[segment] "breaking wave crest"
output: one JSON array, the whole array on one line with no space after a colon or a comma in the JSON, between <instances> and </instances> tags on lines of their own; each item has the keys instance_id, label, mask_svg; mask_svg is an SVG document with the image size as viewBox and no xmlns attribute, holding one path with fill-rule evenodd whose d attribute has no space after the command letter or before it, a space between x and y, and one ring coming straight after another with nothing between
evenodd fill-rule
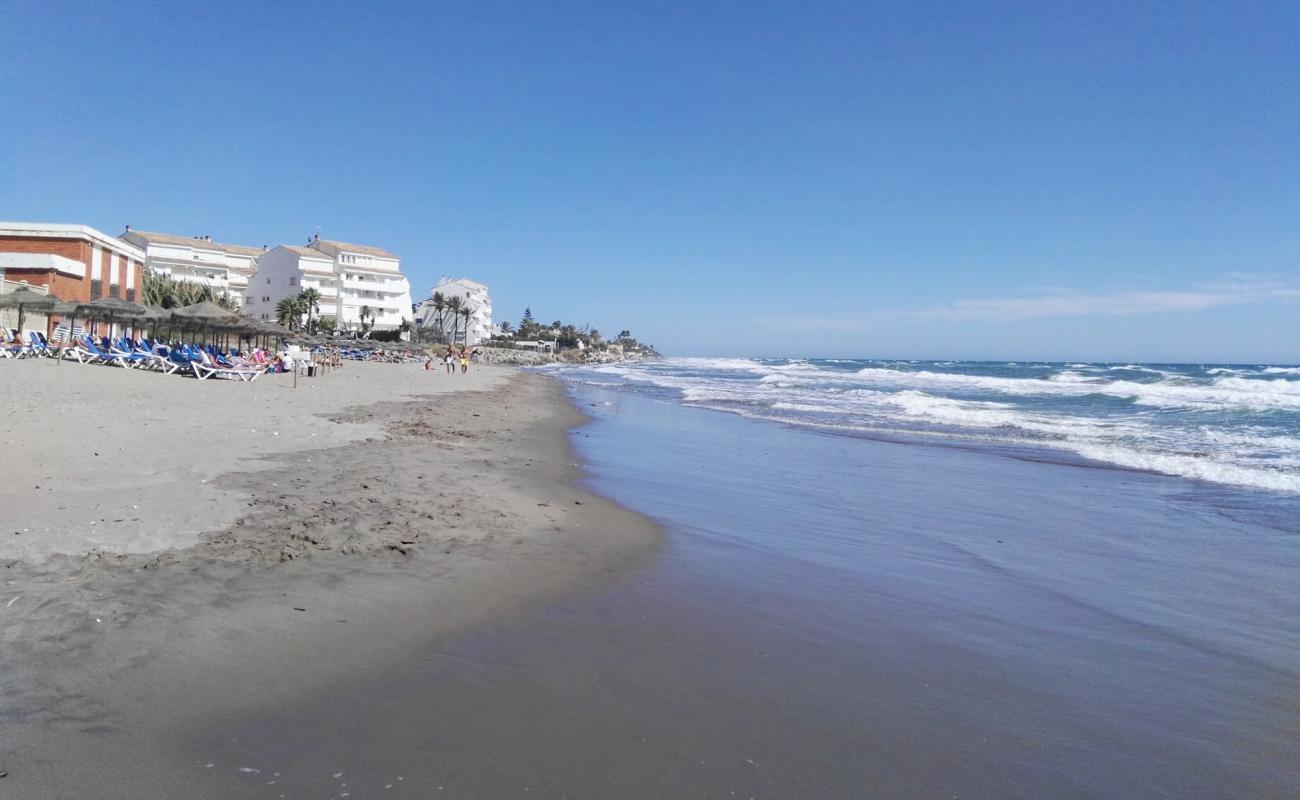
<instances>
[{"instance_id":1,"label":"breaking wave crest","mask_svg":"<svg viewBox=\"0 0 1300 800\"><path fill-rule=\"evenodd\" d=\"M907 434L1014 445L1054 447L1097 462L1223 484L1300 494L1300 367L989 363L787 359L683 358L561 369L570 379L654 393L664 399L794 425L843 432Z\"/></svg>"}]
</instances>

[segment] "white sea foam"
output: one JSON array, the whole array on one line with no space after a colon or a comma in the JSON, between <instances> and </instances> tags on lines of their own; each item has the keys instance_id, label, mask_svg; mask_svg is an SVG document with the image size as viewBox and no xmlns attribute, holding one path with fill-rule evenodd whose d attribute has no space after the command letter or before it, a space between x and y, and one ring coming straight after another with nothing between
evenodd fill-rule
<instances>
[{"instance_id":1,"label":"white sea foam","mask_svg":"<svg viewBox=\"0 0 1300 800\"><path fill-rule=\"evenodd\" d=\"M1078 372L1070 370L1061 372L1048 376L1047 380L1060 383L1086 383L1093 385L1106 382L1104 378L1097 376L1086 376Z\"/></svg>"},{"instance_id":2,"label":"white sea foam","mask_svg":"<svg viewBox=\"0 0 1300 800\"><path fill-rule=\"evenodd\" d=\"M1092 443L1078 443L1072 448L1081 455L1094 460L1125 467L1243 487L1300 494L1300 473L1244 465L1211 457L1144 451L1121 446Z\"/></svg>"},{"instance_id":3,"label":"white sea foam","mask_svg":"<svg viewBox=\"0 0 1300 800\"><path fill-rule=\"evenodd\" d=\"M1209 431L1205 437L1206 444L1219 445L1220 453L1154 450L1151 446L1178 447L1150 427L1134 423L1100 422L1096 420L1019 413L1002 404L955 401L909 390L890 395L887 400L908 418L966 429L1001 429L1014 435L992 439L1009 443L1042 444L1064 449L1089 459L1122 467L1249 488L1300 494L1300 458L1280 458L1268 463L1247 463L1257 453L1284 450L1300 455L1300 440L1274 436L1248 436ZM906 432L892 427L888 417L856 424L816 425L845 430ZM772 409L844 414L848 410L815 403L778 403Z\"/></svg>"},{"instance_id":4,"label":"white sea foam","mask_svg":"<svg viewBox=\"0 0 1300 800\"><path fill-rule=\"evenodd\" d=\"M714 358L692 357L678 357L666 359L661 363L668 367L698 371L707 371L711 370L722 371L732 370L753 371L760 371L765 369L765 365L752 359L742 358Z\"/></svg>"},{"instance_id":5,"label":"white sea foam","mask_svg":"<svg viewBox=\"0 0 1300 800\"><path fill-rule=\"evenodd\" d=\"M766 407L780 411L792 411L822 414L848 414L859 413L859 409L843 406L839 406L823 403L805 403L789 401L776 401Z\"/></svg>"},{"instance_id":6,"label":"white sea foam","mask_svg":"<svg viewBox=\"0 0 1300 800\"><path fill-rule=\"evenodd\" d=\"M1094 379L1070 380L1062 374L1053 379L997 377L923 371L907 372L875 368L865 368L854 373L856 379L885 386L978 392L993 392L1008 395L1079 395L1099 394L1130 400L1142 405L1209 410L1222 410L1240 407L1256 409L1300 409L1300 382L1281 380L1256 380L1241 378L1220 378L1209 384L1191 384L1183 382L1157 381L1146 383L1123 380L1097 383Z\"/></svg>"},{"instance_id":7,"label":"white sea foam","mask_svg":"<svg viewBox=\"0 0 1300 800\"><path fill-rule=\"evenodd\" d=\"M1286 454L1293 453L1300 454L1300 436L1288 436L1278 435L1271 430L1252 427L1230 431L1215 428L1203 427L1200 434L1206 442L1246 452L1265 454Z\"/></svg>"},{"instance_id":8,"label":"white sea foam","mask_svg":"<svg viewBox=\"0 0 1300 800\"><path fill-rule=\"evenodd\" d=\"M675 390L686 403L756 417L832 430L885 432L1051 446L1114 465L1239 486L1300 493L1300 441L1294 414L1300 407L1300 381L1284 378L1292 368L1272 368L1275 378L1245 377L1225 367L1210 380L1172 373L1149 379L1107 380L1095 365L1073 365L1045 378L963 374L937 370L872 366L856 370L829 368L805 361L767 362L744 359L677 359L670 363L606 365L588 369L611 379ZM1128 402L1097 405L1095 398L1107 397ZM1124 370L1144 376L1158 370Z\"/></svg>"},{"instance_id":9,"label":"white sea foam","mask_svg":"<svg viewBox=\"0 0 1300 800\"><path fill-rule=\"evenodd\" d=\"M773 388L818 390L862 384L892 390L917 389L934 393L956 392L1014 397L1103 395L1150 407L1218 411L1240 408L1258 410L1300 410L1300 380L1219 377L1208 383L1190 383L1184 378L1146 382L1123 380L1108 381L1067 371L1045 378L1016 378L867 367L855 372L826 370L803 361L771 366L747 360L691 359L691 363L729 361L728 369L759 375L757 383ZM705 390L729 382L711 377L652 371L643 368L609 365L592 368L597 372L668 388ZM707 371L701 364L691 369ZM748 380L739 386L753 387Z\"/></svg>"}]
</instances>

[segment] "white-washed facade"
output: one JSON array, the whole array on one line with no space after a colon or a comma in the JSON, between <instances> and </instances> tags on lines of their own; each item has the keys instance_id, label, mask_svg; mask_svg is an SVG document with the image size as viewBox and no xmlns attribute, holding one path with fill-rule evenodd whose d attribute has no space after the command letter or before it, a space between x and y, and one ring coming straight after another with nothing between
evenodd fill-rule
<instances>
[{"instance_id":1,"label":"white-washed facade","mask_svg":"<svg viewBox=\"0 0 1300 800\"><path fill-rule=\"evenodd\" d=\"M338 295L332 257L311 248L281 245L267 251L258 258L259 268L249 281L244 309L247 314L257 319L277 321L277 304L286 297L295 297L308 288L316 289L320 296L320 316L336 318Z\"/></svg>"},{"instance_id":2,"label":"white-washed facade","mask_svg":"<svg viewBox=\"0 0 1300 800\"><path fill-rule=\"evenodd\" d=\"M155 274L166 275L180 281L196 283L210 287L215 296L228 295L247 309L246 288L258 268L258 259L266 249L213 242L210 237L187 237L169 234L133 230L128 227L120 238L145 251L145 268Z\"/></svg>"},{"instance_id":3,"label":"white-washed facade","mask_svg":"<svg viewBox=\"0 0 1300 800\"><path fill-rule=\"evenodd\" d=\"M462 320L457 329L463 332L465 343L472 345L490 339L495 329L492 322L492 303L490 293L486 285L470 279L462 278L453 279L443 276L437 285L432 289L430 298L423 301L417 311L417 325L426 328L436 328L438 316L432 302L432 294L441 293L447 300L454 296L460 297L463 303L471 309L471 313L468 325ZM449 322L443 322L449 331L453 327Z\"/></svg>"},{"instance_id":4,"label":"white-washed facade","mask_svg":"<svg viewBox=\"0 0 1300 800\"><path fill-rule=\"evenodd\" d=\"M317 238L310 243L310 248L332 260L337 296L334 314L339 330L358 330L361 325L361 309L368 307L372 313L372 327L377 330L396 330L404 320L410 321L413 316L409 282L400 269L400 260L397 255L375 247ZM322 315L326 306L322 301Z\"/></svg>"},{"instance_id":5,"label":"white-washed facade","mask_svg":"<svg viewBox=\"0 0 1300 800\"><path fill-rule=\"evenodd\" d=\"M319 317L332 319L340 332L360 330L361 326L361 309L367 307L372 311L371 325L374 330L391 330L400 327L402 320L412 318L409 283L400 270L400 260L395 255L369 247L314 238L307 246L280 245L259 256L259 269L249 282L245 311L257 319L277 320L277 304L285 297L295 297L307 289L315 289L319 296Z\"/></svg>"}]
</instances>

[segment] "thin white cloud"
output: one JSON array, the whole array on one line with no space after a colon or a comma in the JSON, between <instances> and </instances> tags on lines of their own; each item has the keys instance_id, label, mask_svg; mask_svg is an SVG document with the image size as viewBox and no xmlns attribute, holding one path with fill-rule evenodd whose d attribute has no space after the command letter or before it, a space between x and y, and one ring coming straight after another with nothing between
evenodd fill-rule
<instances>
[{"instance_id":1,"label":"thin white cloud","mask_svg":"<svg viewBox=\"0 0 1300 800\"><path fill-rule=\"evenodd\" d=\"M935 306L907 309L884 309L853 316L838 317L783 317L767 319L766 323L792 328L848 331L861 330L883 320L914 319L957 321L989 321L1008 322L1047 318L1132 315L1177 312L1196 312L1218 307L1285 302L1300 299L1300 287L1279 281L1235 274L1220 282L1177 291L1126 290L1103 293L1089 293L1061 289L1018 297L966 298Z\"/></svg>"}]
</instances>

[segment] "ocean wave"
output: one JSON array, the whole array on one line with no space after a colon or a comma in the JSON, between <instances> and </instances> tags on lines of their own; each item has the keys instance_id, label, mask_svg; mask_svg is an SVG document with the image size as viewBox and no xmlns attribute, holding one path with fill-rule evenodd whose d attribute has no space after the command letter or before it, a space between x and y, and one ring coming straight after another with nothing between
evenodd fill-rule
<instances>
[{"instance_id":1,"label":"ocean wave","mask_svg":"<svg viewBox=\"0 0 1300 800\"><path fill-rule=\"evenodd\" d=\"M1263 454L1300 454L1300 436L1278 435L1274 430L1249 427L1236 430L1227 430L1203 427L1200 434L1206 442L1244 452Z\"/></svg>"},{"instance_id":2,"label":"ocean wave","mask_svg":"<svg viewBox=\"0 0 1300 800\"><path fill-rule=\"evenodd\" d=\"M667 361L568 368L560 373L575 380L642 391L662 390L681 403L801 426L840 431L879 432L1055 448L1116 466L1266 490L1300 493L1300 383L1280 366L1263 378L1263 368L1170 368L1168 376L1153 368L1109 373L1095 365L1037 365L1014 368L979 363L951 372L936 364L883 366L887 362L727 359L675 359Z\"/></svg>"},{"instance_id":3,"label":"ocean wave","mask_svg":"<svg viewBox=\"0 0 1300 800\"><path fill-rule=\"evenodd\" d=\"M812 403L789 401L775 401L765 406L777 411L791 411L821 414L851 414L858 413L858 409L821 403Z\"/></svg>"},{"instance_id":4,"label":"ocean wave","mask_svg":"<svg viewBox=\"0 0 1300 800\"><path fill-rule=\"evenodd\" d=\"M1129 468L1241 487L1289 493L1300 494L1300 473L1240 464L1206 455L1190 455L1144 451L1121 446L1091 443L1079 443L1072 447L1078 454L1096 461Z\"/></svg>"},{"instance_id":5,"label":"ocean wave","mask_svg":"<svg viewBox=\"0 0 1300 800\"><path fill-rule=\"evenodd\" d=\"M692 372L709 372L701 364L727 362L727 371L742 371L751 377L744 381L730 381L706 375L653 371L640 367L609 365L587 368L596 372L672 389L706 391L711 387L733 383L743 387L761 386L770 388L825 391L857 386L891 390L917 389L935 394L954 393L1011 397L1078 397L1101 395L1147 407L1203 411L1256 410L1300 411L1300 380L1224 377L1197 384L1184 377L1146 382L1127 380L1107 380L1066 371L1044 378L1004 377L941 372L866 367L856 371L829 370L801 361L779 364L763 364L748 360L686 359Z\"/></svg>"},{"instance_id":6,"label":"ocean wave","mask_svg":"<svg viewBox=\"0 0 1300 800\"><path fill-rule=\"evenodd\" d=\"M1056 373L1047 377L1047 380L1060 383L1087 383L1091 385L1105 383L1105 378L1097 376L1093 377L1087 376L1072 370L1067 370L1062 372Z\"/></svg>"},{"instance_id":7,"label":"ocean wave","mask_svg":"<svg viewBox=\"0 0 1300 800\"><path fill-rule=\"evenodd\" d=\"M1080 395L1099 394L1129 400L1142 405L1209 410L1223 410L1235 408L1270 409L1300 409L1300 382L1277 379L1269 381L1238 378L1220 378L1209 384L1190 384L1185 382L1157 381L1147 383L1122 380L1099 383L1092 379L1070 380L1059 374L1055 379L1015 378L920 371L908 372L875 368L865 368L854 373L856 379L881 385L978 392L994 392L1007 395Z\"/></svg>"},{"instance_id":8,"label":"ocean wave","mask_svg":"<svg viewBox=\"0 0 1300 800\"><path fill-rule=\"evenodd\" d=\"M1142 365L1130 364L1125 365L1108 367L1106 371L1117 371L1144 372L1152 374L1169 375L1175 374L1165 370L1159 369Z\"/></svg>"},{"instance_id":9,"label":"ocean wave","mask_svg":"<svg viewBox=\"0 0 1300 800\"><path fill-rule=\"evenodd\" d=\"M724 371L732 370L745 371L761 371L767 367L762 362L746 358L673 357L656 363L672 368L688 369L694 371L709 371L713 370Z\"/></svg>"},{"instance_id":10,"label":"ocean wave","mask_svg":"<svg viewBox=\"0 0 1300 800\"><path fill-rule=\"evenodd\" d=\"M1180 451L1156 450L1136 443L1158 441L1151 430L1132 424L1103 425L1094 420L1038 417L1020 414L993 403L990 408L972 403L961 403L912 392L894 394L892 400L909 418L944 423L966 429L1014 431L1016 436L969 435L965 439L1057 448L1097 462L1125 468L1252 489L1300 494L1300 459L1281 459L1272 464L1248 463L1259 450L1291 449L1300 454L1300 442L1282 437L1258 437L1223 435L1205 437L1211 443L1233 446L1219 454L1187 447ZM939 431L921 431L897 427L898 419L864 420L856 424L807 421L813 427L847 432L944 435ZM782 403L772 406L773 411L844 412L818 404ZM744 415L790 423L791 418L761 410L741 410Z\"/></svg>"}]
</instances>

